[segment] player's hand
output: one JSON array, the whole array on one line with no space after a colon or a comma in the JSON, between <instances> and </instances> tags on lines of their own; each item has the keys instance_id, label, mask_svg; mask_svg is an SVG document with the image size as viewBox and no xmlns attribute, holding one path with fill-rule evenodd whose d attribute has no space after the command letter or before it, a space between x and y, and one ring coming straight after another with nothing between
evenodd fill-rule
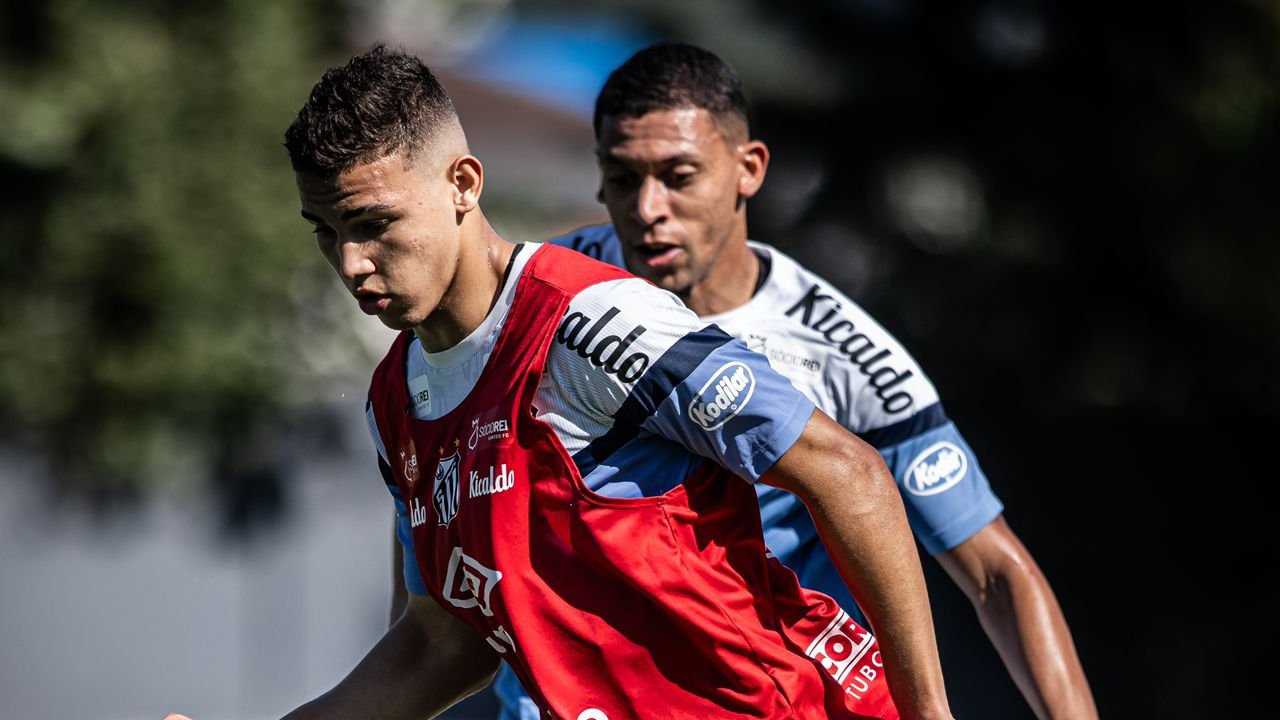
<instances>
[{"instance_id":1,"label":"player's hand","mask_svg":"<svg viewBox=\"0 0 1280 720\"><path fill-rule=\"evenodd\" d=\"M170 713L163 718L163 720L192 720L192 719L184 715L174 713Z\"/></svg>"}]
</instances>

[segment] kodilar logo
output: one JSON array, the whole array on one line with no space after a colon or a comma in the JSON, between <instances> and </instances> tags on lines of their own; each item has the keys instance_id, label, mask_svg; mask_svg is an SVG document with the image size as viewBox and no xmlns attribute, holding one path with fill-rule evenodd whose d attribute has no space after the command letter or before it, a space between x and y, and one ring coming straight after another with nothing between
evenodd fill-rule
<instances>
[{"instance_id":1,"label":"kodilar logo","mask_svg":"<svg viewBox=\"0 0 1280 720\"><path fill-rule=\"evenodd\" d=\"M724 365L715 372L710 380L701 388L688 407L688 417L704 429L710 431L722 426L745 407L751 398L755 388L755 378L749 367L740 361L734 361Z\"/></svg>"},{"instance_id":2,"label":"kodilar logo","mask_svg":"<svg viewBox=\"0 0 1280 720\"><path fill-rule=\"evenodd\" d=\"M905 490L917 496L927 496L939 494L958 484L967 474L967 457L963 450L951 442L943 441L930 446L916 457L907 469L904 479Z\"/></svg>"}]
</instances>

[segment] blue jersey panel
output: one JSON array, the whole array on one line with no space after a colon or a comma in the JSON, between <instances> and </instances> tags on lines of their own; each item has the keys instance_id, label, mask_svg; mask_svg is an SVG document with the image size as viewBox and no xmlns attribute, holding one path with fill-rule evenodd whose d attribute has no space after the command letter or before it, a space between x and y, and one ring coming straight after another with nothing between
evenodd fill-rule
<instances>
[{"instance_id":1,"label":"blue jersey panel","mask_svg":"<svg viewBox=\"0 0 1280 720\"><path fill-rule=\"evenodd\" d=\"M929 554L936 555L951 549L968 539L1002 513L1003 505L994 494L973 453L951 421L940 426L881 451L899 486L912 529Z\"/></svg>"},{"instance_id":2,"label":"blue jersey panel","mask_svg":"<svg viewBox=\"0 0 1280 720\"><path fill-rule=\"evenodd\" d=\"M403 573L405 585L408 592L418 595L427 595L427 590L416 561L416 554L413 547L410 515L402 500L397 497L396 502L396 536L401 545L403 553Z\"/></svg>"},{"instance_id":3,"label":"blue jersey panel","mask_svg":"<svg viewBox=\"0 0 1280 720\"><path fill-rule=\"evenodd\" d=\"M715 348L680 383L670 383L672 388L663 401L644 423L645 428L673 440L707 458L716 461L743 477L754 481L767 471L798 439L815 408L812 402L796 390L789 380L775 371L763 356L749 349L741 340L734 339ZM718 328L709 325L708 330L724 335Z\"/></svg>"},{"instance_id":4,"label":"blue jersey panel","mask_svg":"<svg viewBox=\"0 0 1280 720\"><path fill-rule=\"evenodd\" d=\"M591 455L592 445L573 456L587 487L600 495L617 498L654 497L668 492L707 461L692 454L679 444L646 431L631 434L630 439L606 457L598 461Z\"/></svg>"},{"instance_id":5,"label":"blue jersey panel","mask_svg":"<svg viewBox=\"0 0 1280 720\"><path fill-rule=\"evenodd\" d=\"M504 660L493 683L492 687L500 702L499 720L538 720L542 717L536 705L528 695L517 677Z\"/></svg>"},{"instance_id":6,"label":"blue jersey panel","mask_svg":"<svg viewBox=\"0 0 1280 720\"><path fill-rule=\"evenodd\" d=\"M589 487L599 494L616 497L658 496L676 487L708 458L748 479L757 480L799 437L815 406L794 388L789 381L771 368L766 359L712 325L681 337L642 377L614 416L615 426L572 456Z\"/></svg>"},{"instance_id":7,"label":"blue jersey panel","mask_svg":"<svg viewBox=\"0 0 1280 720\"><path fill-rule=\"evenodd\" d=\"M393 498L395 510L395 535L401 546L403 561L402 566L405 586L409 593L426 596L427 591L417 563L412 540L411 519L409 511L403 500L399 487L389 481L387 486ZM379 465L384 474L384 478L390 478L390 470L380 458Z\"/></svg>"},{"instance_id":8,"label":"blue jersey panel","mask_svg":"<svg viewBox=\"0 0 1280 720\"><path fill-rule=\"evenodd\" d=\"M586 226L564 235L545 241L552 244L570 248L593 258L626 270L620 243L611 224L606 224Z\"/></svg>"}]
</instances>

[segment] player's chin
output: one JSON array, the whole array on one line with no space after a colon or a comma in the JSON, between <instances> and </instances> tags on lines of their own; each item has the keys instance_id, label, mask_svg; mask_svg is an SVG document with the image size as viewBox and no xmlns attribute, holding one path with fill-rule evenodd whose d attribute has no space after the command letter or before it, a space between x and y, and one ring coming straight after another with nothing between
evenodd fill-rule
<instances>
[{"instance_id":1,"label":"player's chin","mask_svg":"<svg viewBox=\"0 0 1280 720\"><path fill-rule=\"evenodd\" d=\"M682 276L686 275L680 268L672 266L654 267L643 262L638 258L628 261L628 270L634 274L658 286L669 290L679 286L683 281Z\"/></svg>"},{"instance_id":2,"label":"player's chin","mask_svg":"<svg viewBox=\"0 0 1280 720\"><path fill-rule=\"evenodd\" d=\"M423 323L425 318L418 319L414 314L404 312L400 309L392 307L382 312L377 315L378 319L388 328L397 331L409 330Z\"/></svg>"},{"instance_id":3,"label":"player's chin","mask_svg":"<svg viewBox=\"0 0 1280 720\"><path fill-rule=\"evenodd\" d=\"M690 289L689 274L677 269L673 269L668 272L662 273L650 273L646 279L661 288L682 297L686 295Z\"/></svg>"}]
</instances>

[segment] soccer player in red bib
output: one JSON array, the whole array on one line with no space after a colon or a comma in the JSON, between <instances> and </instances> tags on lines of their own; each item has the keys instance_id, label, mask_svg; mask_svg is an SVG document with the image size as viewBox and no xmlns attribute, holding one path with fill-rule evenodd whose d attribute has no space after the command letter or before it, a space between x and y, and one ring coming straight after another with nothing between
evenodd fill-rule
<instances>
[{"instance_id":1,"label":"soccer player in red bib","mask_svg":"<svg viewBox=\"0 0 1280 720\"><path fill-rule=\"evenodd\" d=\"M489 682L505 659L546 717L579 720L642 718L950 718L919 559L892 477L878 453L820 412L761 356L687 310L674 295L614 267L553 245L508 243L495 233L478 206L484 177L444 89L417 58L380 47L325 73L285 135L306 220L313 225L319 249L363 310L401 333L373 375L366 412L387 486L404 515L413 567L408 608L367 656L333 690L297 709L287 718L421 718L437 713ZM758 481L786 489L803 499L876 636L826 595L805 589L765 546L754 486Z\"/></svg>"}]
</instances>

